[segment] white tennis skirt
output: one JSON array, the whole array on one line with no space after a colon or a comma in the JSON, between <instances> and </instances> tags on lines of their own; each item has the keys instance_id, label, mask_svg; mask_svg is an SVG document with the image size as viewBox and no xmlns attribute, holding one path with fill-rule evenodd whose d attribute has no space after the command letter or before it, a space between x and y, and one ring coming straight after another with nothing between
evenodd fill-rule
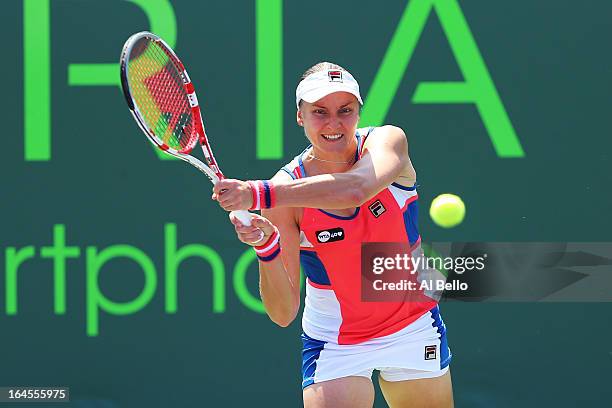
<instances>
[{"instance_id":1,"label":"white tennis skirt","mask_svg":"<svg viewBox=\"0 0 612 408\"><path fill-rule=\"evenodd\" d=\"M446 337L446 328L440 315L438 305L403 329L393 334L369 340L360 344L344 345L318 340L302 333L303 349L302 354L303 360L302 364L303 388L315 383L351 376L371 377L374 370L378 370L385 381L399 381L435 377L443 375L447 371L452 356Z\"/></svg>"}]
</instances>

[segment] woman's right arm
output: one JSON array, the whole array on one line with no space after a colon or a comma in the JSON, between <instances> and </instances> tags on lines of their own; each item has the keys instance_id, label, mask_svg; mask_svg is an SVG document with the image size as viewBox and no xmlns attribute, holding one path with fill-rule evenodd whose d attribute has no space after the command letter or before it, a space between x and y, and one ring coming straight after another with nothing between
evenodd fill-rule
<instances>
[{"instance_id":1,"label":"woman's right arm","mask_svg":"<svg viewBox=\"0 0 612 408\"><path fill-rule=\"evenodd\" d=\"M265 233L264 242L274 233L274 226L278 229L280 236L280 244L281 248L280 255L268 262L259 260L260 284L260 293L266 312L272 321L282 327L288 326L296 317L300 306L300 272L299 257L300 233L298 223L295 214L300 209L289 207L281 207L262 211L262 216L253 214L253 224L250 228L244 226L233 217L232 220L239 238L242 242L253 245L250 241L259 235L258 228ZM280 171L273 179L282 179L289 176Z\"/></svg>"}]
</instances>

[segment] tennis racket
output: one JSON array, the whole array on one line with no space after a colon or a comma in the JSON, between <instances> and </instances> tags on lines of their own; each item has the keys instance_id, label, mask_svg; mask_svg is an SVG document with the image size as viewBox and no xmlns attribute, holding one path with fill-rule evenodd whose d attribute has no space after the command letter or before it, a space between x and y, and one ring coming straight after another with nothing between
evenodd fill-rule
<instances>
[{"instance_id":1,"label":"tennis racket","mask_svg":"<svg viewBox=\"0 0 612 408\"><path fill-rule=\"evenodd\" d=\"M205 132L197 97L192 83L182 63L172 49L159 37L152 33L143 31L133 35L125 42L120 59L121 82L124 95L130 110L137 123L146 136L157 148L192 165L203 173L215 184L224 177L215 159ZM243 210L231 212L245 225L251 225L251 214ZM204 156L204 163L193 156L192 152L199 140Z\"/></svg>"}]
</instances>

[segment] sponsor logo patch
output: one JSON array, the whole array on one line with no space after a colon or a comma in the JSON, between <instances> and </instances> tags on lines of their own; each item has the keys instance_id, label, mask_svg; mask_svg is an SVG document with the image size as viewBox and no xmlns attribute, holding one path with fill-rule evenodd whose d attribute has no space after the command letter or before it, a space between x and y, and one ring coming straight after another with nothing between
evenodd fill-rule
<instances>
[{"instance_id":1,"label":"sponsor logo patch","mask_svg":"<svg viewBox=\"0 0 612 408\"><path fill-rule=\"evenodd\" d=\"M330 82L343 82L342 71L338 70L331 70L329 71L328 72L328 77Z\"/></svg>"},{"instance_id":2,"label":"sponsor logo patch","mask_svg":"<svg viewBox=\"0 0 612 408\"><path fill-rule=\"evenodd\" d=\"M386 211L386 209L383 205L380 200L377 200L368 206L369 209L372 214L377 218L381 215Z\"/></svg>"},{"instance_id":3,"label":"sponsor logo patch","mask_svg":"<svg viewBox=\"0 0 612 408\"><path fill-rule=\"evenodd\" d=\"M316 232L317 241L320 243L324 243L338 241L343 240L345 236L344 232L342 228L334 228L332 229L324 230Z\"/></svg>"},{"instance_id":4,"label":"sponsor logo patch","mask_svg":"<svg viewBox=\"0 0 612 408\"><path fill-rule=\"evenodd\" d=\"M437 345L432 345L428 346L425 346L425 350L424 357L425 360L435 360L437 356Z\"/></svg>"}]
</instances>

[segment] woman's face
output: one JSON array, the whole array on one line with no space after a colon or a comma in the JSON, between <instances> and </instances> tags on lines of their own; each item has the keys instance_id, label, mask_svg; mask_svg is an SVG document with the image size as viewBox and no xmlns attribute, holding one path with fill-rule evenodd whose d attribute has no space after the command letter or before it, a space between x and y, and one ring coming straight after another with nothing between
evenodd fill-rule
<instances>
[{"instance_id":1,"label":"woman's face","mask_svg":"<svg viewBox=\"0 0 612 408\"><path fill-rule=\"evenodd\" d=\"M302 101L301 106L297 113L297 121L299 125L304 127L306 135L315 149L321 153L341 154L354 153L355 143L354 137L359 119L359 103L353 94L346 92L335 92L313 103Z\"/></svg>"}]
</instances>

